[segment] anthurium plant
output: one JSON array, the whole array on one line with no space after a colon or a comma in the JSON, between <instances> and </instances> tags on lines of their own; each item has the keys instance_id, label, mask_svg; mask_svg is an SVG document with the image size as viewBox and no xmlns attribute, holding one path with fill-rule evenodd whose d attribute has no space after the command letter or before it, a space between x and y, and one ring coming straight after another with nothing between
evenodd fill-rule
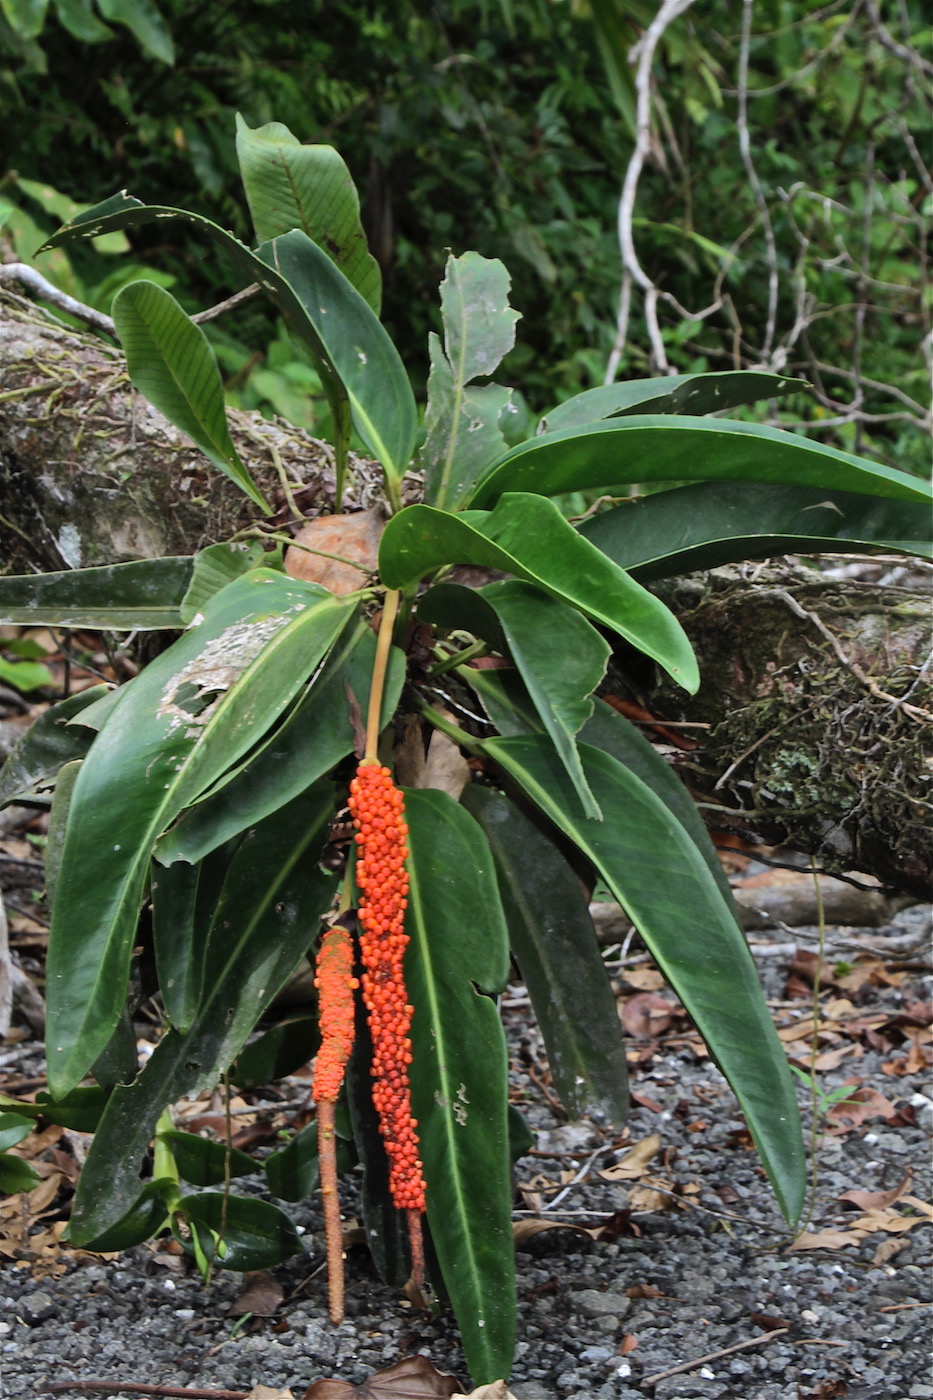
<instances>
[{"instance_id":1,"label":"anthurium plant","mask_svg":"<svg viewBox=\"0 0 933 1400\"><path fill-rule=\"evenodd\" d=\"M156 220L187 220L272 302L316 360L334 422L338 511L352 441L382 464L385 518L376 556L356 564L358 587L338 592L299 576L274 544L221 540L196 555L0 581L2 620L173 630L178 636L124 686L89 690L53 706L26 735L0 777L0 800L49 804L48 1094L8 1109L94 1129L68 1228L76 1246L111 1251L171 1228L203 1269L266 1267L303 1248L286 1212L230 1185L261 1168L275 1197L295 1201L323 1184L333 1274L340 1269L339 1174L357 1166L366 1232L378 1270L397 1286L410 1278L451 1303L477 1383L509 1374L515 1330L510 1161L530 1140L508 1103L508 1057L497 1005L514 958L529 992L567 1113L598 1109L619 1128L628 1113L625 1048L585 897L597 880L623 905L735 1093L785 1218L793 1223L804 1199L804 1153L794 1087L714 850L686 791L643 735L597 696L617 638L693 692L698 666L679 622L644 584L677 571L788 550L930 553L928 487L914 478L788 433L712 415L801 387L769 373L708 374L623 383L578 394L519 435L514 394L490 380L515 340L506 269L473 253L450 258L441 288L442 335L433 335L423 430L407 371L379 319L380 275L361 233L356 192L335 150L301 144L278 123L253 130L239 122L236 146L258 245L251 249L203 217L118 194L58 230L52 248ZM268 508L229 438L220 373L204 331L160 285L137 281L114 297L113 318L133 383L266 512ZM264 1160L176 1129L173 1106L220 1081L255 1087L317 1057L317 1119ZM305 956L317 957L317 1006L256 1033L280 990ZM139 1066L131 1017L140 997L157 991L165 1022L153 1053ZM576 491L607 498L575 524L559 502ZM331 1313L341 1316L340 1280L332 1277Z\"/></svg>"}]
</instances>

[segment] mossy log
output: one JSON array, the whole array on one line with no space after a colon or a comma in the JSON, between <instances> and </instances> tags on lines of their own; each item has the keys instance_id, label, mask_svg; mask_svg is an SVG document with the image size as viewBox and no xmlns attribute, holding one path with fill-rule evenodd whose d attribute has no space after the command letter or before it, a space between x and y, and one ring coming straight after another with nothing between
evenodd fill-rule
<instances>
[{"instance_id":1,"label":"mossy log","mask_svg":"<svg viewBox=\"0 0 933 1400\"><path fill-rule=\"evenodd\" d=\"M610 686L661 716L708 725L696 749L669 753L713 827L810 852L829 870L859 869L922 897L933 886L933 852L929 838L933 773L928 749L930 696L923 669L931 647L929 598L908 587L833 579L812 569L780 563L697 574L658 589L683 622L699 655L703 684L693 699L631 662ZM0 290L0 559L6 572L61 569L192 551L251 525L256 508L129 385L120 351L94 336L70 329L18 296ZM256 414L230 413L232 438L263 492L289 518L282 474L302 512L311 517L331 508L335 494L331 447L282 422L269 423ZM347 502L352 508L372 505L380 491L378 466L354 457Z\"/></svg>"},{"instance_id":2,"label":"mossy log","mask_svg":"<svg viewBox=\"0 0 933 1400\"><path fill-rule=\"evenodd\" d=\"M710 728L682 731L698 740L696 749L674 753L673 762L698 800L710 826L768 844L783 843L812 854L827 871L861 870L923 899L933 889L933 757L931 753L931 613L927 575L893 568L884 581L833 577L792 560L719 569L678 579L657 590L680 618L698 654L702 686L692 698L658 677L642 686L642 701L650 711Z\"/></svg>"}]
</instances>

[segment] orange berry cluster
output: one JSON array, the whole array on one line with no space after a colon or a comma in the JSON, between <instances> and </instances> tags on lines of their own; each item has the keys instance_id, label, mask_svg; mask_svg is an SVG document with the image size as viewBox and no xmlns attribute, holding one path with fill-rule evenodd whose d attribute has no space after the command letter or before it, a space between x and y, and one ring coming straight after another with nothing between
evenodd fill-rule
<instances>
[{"instance_id":1,"label":"orange berry cluster","mask_svg":"<svg viewBox=\"0 0 933 1400\"><path fill-rule=\"evenodd\" d=\"M363 994L373 1046L373 1097L389 1162L389 1185L397 1209L423 1211L425 1203L425 1185L418 1150L417 1122L412 1118L408 1068L412 1059L409 1033L413 1008L408 1004L402 965L408 938L403 929L409 882L404 862L408 854L403 798L386 767L363 762L351 782L349 804L357 831L358 856L355 877L360 893L361 955L363 966Z\"/></svg>"},{"instance_id":2,"label":"orange berry cluster","mask_svg":"<svg viewBox=\"0 0 933 1400\"><path fill-rule=\"evenodd\" d=\"M336 1102L343 1081L345 1069L354 1042L354 991L360 984L353 974L353 949L348 930L336 923L324 936L317 957L314 983L319 995L318 1019L321 1036L321 1045L315 1064L313 1096L315 1102Z\"/></svg>"}]
</instances>

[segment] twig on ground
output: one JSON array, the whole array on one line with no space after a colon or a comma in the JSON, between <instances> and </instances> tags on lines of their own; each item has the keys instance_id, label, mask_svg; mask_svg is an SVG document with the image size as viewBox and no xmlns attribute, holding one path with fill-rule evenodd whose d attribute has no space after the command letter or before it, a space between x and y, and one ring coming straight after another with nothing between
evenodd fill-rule
<instances>
[{"instance_id":1,"label":"twig on ground","mask_svg":"<svg viewBox=\"0 0 933 1400\"><path fill-rule=\"evenodd\" d=\"M655 1385L670 1376L685 1373L709 1362L742 1350L765 1344L789 1332L790 1327L782 1327L755 1338L751 1338L715 1352L709 1353L652 1375L643 1380L642 1385Z\"/></svg>"},{"instance_id":2,"label":"twig on ground","mask_svg":"<svg viewBox=\"0 0 933 1400\"><path fill-rule=\"evenodd\" d=\"M113 1381L89 1379L58 1382L48 1382L38 1387L37 1394L61 1394L66 1392L117 1394L124 1392L159 1397L169 1397L173 1400L248 1400L249 1393L240 1390L193 1388L125 1381Z\"/></svg>"}]
</instances>

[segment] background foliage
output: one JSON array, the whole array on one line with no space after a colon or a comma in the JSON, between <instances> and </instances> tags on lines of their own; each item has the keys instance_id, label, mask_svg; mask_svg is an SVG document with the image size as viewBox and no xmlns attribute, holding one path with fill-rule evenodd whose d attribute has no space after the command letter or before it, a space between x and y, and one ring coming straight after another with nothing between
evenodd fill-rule
<instances>
[{"instance_id":1,"label":"background foliage","mask_svg":"<svg viewBox=\"0 0 933 1400\"><path fill-rule=\"evenodd\" d=\"M93 203L125 185L154 201L192 207L244 237L247 231L230 138L237 109L252 126L279 119L304 140L336 144L362 192L366 231L386 277L385 320L417 384L426 378L427 331L437 328L436 292L448 247L501 258L513 273L512 301L526 321L507 373L536 409L603 380L614 336L620 269L615 223L619 192L633 148L635 105L629 50L659 8L650 0L446 0L430 5L357 0L212 0L193 9L181 1L56 0L52 5L5 0L0 11L0 200L22 259L67 215L52 194ZM743 4L694 5L666 28L655 56L650 152L638 189L633 233L647 275L690 313L722 302L705 321L661 303L661 329L670 367L680 371L747 367L759 363L815 381L819 400L791 399L776 422L813 421L823 438L913 470L926 470L924 339L929 328L926 234L931 191L929 127L930 33L917 0L802 5L784 0L754 0L747 56L748 132L760 200L739 147ZM283 329L258 308L239 318L236 333L211 331L236 401L323 428L319 384ZM175 224L132 233L136 270L98 251L76 250L58 276L77 278L84 298L106 308L119 283L143 271L201 307L226 292L225 270ZM636 315L620 370L625 377L652 372L651 347ZM764 345L771 271L778 278L774 343Z\"/></svg>"}]
</instances>

